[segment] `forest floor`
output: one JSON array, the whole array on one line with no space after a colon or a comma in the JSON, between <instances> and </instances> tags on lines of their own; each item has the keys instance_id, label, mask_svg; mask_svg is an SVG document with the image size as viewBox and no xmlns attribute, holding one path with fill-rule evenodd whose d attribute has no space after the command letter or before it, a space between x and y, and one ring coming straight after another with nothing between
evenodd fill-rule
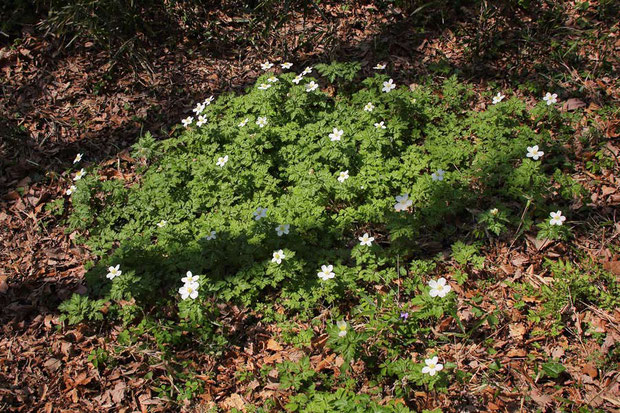
<instances>
[{"instance_id":1,"label":"forest floor","mask_svg":"<svg viewBox=\"0 0 620 413\"><path fill-rule=\"evenodd\" d=\"M0 345L0 411L168 411L180 408L154 396L141 371L166 376L166 366L144 366L140 360L100 370L93 365L90 351L114 340L119 331L96 331L86 325L60 326L58 304L76 292L84 292L83 274L89 251L73 242L75 236L62 225L67 212L46 208L49 202L62 197L70 179L67 171L77 153L120 174L120 160L128 157L128 148L146 131L164 140L198 100L251 85L260 73L260 62L289 60L300 66L329 61L360 61L366 75L378 61L389 63L395 80L410 85L429 75L442 79L454 74L480 91L498 86L519 96L530 85L543 85L545 89L566 91L561 100L562 111L584 107L583 128L592 128L601 151L582 153L573 177L588 189L593 212L583 233L577 234L570 248L561 242L542 242L528 236L485 248L486 260L495 264L494 282L486 284L479 307L491 313L503 301L510 316L486 332L495 339L493 355L476 343L454 345L441 352L474 376L466 383L454 383L446 393L417 392L407 405L419 409L441 408L445 411L518 411L535 404L541 411L574 410L587 406L605 411L620 409L620 312L570 300L561 310L564 328L553 334L554 319L533 321L526 310L542 306L538 297L522 296L522 312L510 305L516 293L506 281L527 280L536 289L554 282L542 267L543 259L564 256L575 246L617 278L620 274L620 217L616 216L620 202L620 121L618 117L620 34L619 20L600 15L596 0L585 8L569 2L552 17L556 25L542 28L534 16L498 8L465 8L431 21L392 7L379 10L371 5L348 8L325 2L321 13L293 14L282 26L250 45L236 41L247 31L235 9L213 10L210 17L220 22L218 40L203 43L188 39L170 39L148 51L148 67L131 70L120 65L112 67L109 54L87 39L78 39L67 49L58 39L30 29L0 50ZM230 347L225 364L203 354L183 354L178 357L203 361L205 370L215 371L216 381L204 375L205 394L184 408L217 405L225 410L271 398L286 401L286 391L237 379L238 366L259 368L283 359L295 359L301 350L279 342L277 326L265 325L255 330L244 348ZM310 350L314 368L337 370L337 360L317 341ZM560 385L532 369L532 360L544 361L561 359ZM229 322L242 324L247 313L233 306L223 315ZM589 163L599 161L598 154L613 161L604 167L592 168ZM611 115L599 118L595 111L609 106Z\"/></svg>"}]
</instances>

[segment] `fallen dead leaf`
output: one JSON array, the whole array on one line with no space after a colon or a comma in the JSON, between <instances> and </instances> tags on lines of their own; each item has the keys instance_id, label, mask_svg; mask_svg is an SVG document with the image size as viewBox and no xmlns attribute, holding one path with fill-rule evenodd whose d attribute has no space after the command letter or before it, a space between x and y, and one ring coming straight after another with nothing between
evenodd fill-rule
<instances>
[{"instance_id":1,"label":"fallen dead leaf","mask_svg":"<svg viewBox=\"0 0 620 413\"><path fill-rule=\"evenodd\" d=\"M601 351L604 355L608 353L610 349L614 347L616 343L620 341L620 334L615 331L614 329L610 329L607 334L604 341L602 346L601 347Z\"/></svg>"},{"instance_id":2,"label":"fallen dead leaf","mask_svg":"<svg viewBox=\"0 0 620 413\"><path fill-rule=\"evenodd\" d=\"M51 358L47 360L46 360L44 364L44 367L49 370L53 372L59 369L62 365L61 361L55 358Z\"/></svg>"},{"instance_id":3,"label":"fallen dead leaf","mask_svg":"<svg viewBox=\"0 0 620 413\"><path fill-rule=\"evenodd\" d=\"M572 111L586 106L586 104L581 100L577 98L568 98L562 105L562 109L566 111Z\"/></svg>"},{"instance_id":4,"label":"fallen dead leaf","mask_svg":"<svg viewBox=\"0 0 620 413\"><path fill-rule=\"evenodd\" d=\"M598 370L596 368L592 363L588 363L588 364L583 365L581 371L585 374L587 374L590 378L594 379L596 378L598 374Z\"/></svg>"},{"instance_id":5,"label":"fallen dead leaf","mask_svg":"<svg viewBox=\"0 0 620 413\"><path fill-rule=\"evenodd\" d=\"M530 397L540 406L544 408L545 408L553 403L553 398L547 394L541 393L538 389L534 388L530 391Z\"/></svg>"},{"instance_id":6,"label":"fallen dead leaf","mask_svg":"<svg viewBox=\"0 0 620 413\"><path fill-rule=\"evenodd\" d=\"M115 389L110 390L110 394L112 399L116 404L120 404L124 398L125 393L126 385L123 381L119 381L114 388Z\"/></svg>"},{"instance_id":7,"label":"fallen dead leaf","mask_svg":"<svg viewBox=\"0 0 620 413\"><path fill-rule=\"evenodd\" d=\"M511 358L520 357L525 357L526 355L526 353L524 349L522 348L512 348L514 349L510 349L506 354L506 356Z\"/></svg>"},{"instance_id":8,"label":"fallen dead leaf","mask_svg":"<svg viewBox=\"0 0 620 413\"><path fill-rule=\"evenodd\" d=\"M242 397L239 394L235 393L226 398L221 404L221 407L231 410L234 408L240 410L244 412L246 411L246 404Z\"/></svg>"},{"instance_id":9,"label":"fallen dead leaf","mask_svg":"<svg viewBox=\"0 0 620 413\"><path fill-rule=\"evenodd\" d=\"M324 347L328 337L327 333L312 339L311 341L311 345L313 350L320 350Z\"/></svg>"},{"instance_id":10,"label":"fallen dead leaf","mask_svg":"<svg viewBox=\"0 0 620 413\"><path fill-rule=\"evenodd\" d=\"M603 262L603 268L608 271L612 272L615 275L620 275L620 261L616 260L617 261L609 261Z\"/></svg>"},{"instance_id":11,"label":"fallen dead leaf","mask_svg":"<svg viewBox=\"0 0 620 413\"><path fill-rule=\"evenodd\" d=\"M510 336L520 341L522 340L526 332L526 328L524 324L520 323L516 324L510 324L509 326Z\"/></svg>"},{"instance_id":12,"label":"fallen dead leaf","mask_svg":"<svg viewBox=\"0 0 620 413\"><path fill-rule=\"evenodd\" d=\"M336 354L332 353L326 357L320 359L320 360L314 369L317 372L319 372L330 365L332 363L335 358L335 355Z\"/></svg>"},{"instance_id":13,"label":"fallen dead leaf","mask_svg":"<svg viewBox=\"0 0 620 413\"><path fill-rule=\"evenodd\" d=\"M4 293L3 294L7 292L9 287L7 281L7 276L1 275L0 276L0 293Z\"/></svg>"},{"instance_id":14,"label":"fallen dead leaf","mask_svg":"<svg viewBox=\"0 0 620 413\"><path fill-rule=\"evenodd\" d=\"M565 351L562 347L558 346L557 346L553 348L551 352L551 357L555 359L558 359L564 356L565 355Z\"/></svg>"},{"instance_id":15,"label":"fallen dead leaf","mask_svg":"<svg viewBox=\"0 0 620 413\"><path fill-rule=\"evenodd\" d=\"M267 343L266 348L269 350L276 351L280 351L284 348L272 338L270 338Z\"/></svg>"},{"instance_id":16,"label":"fallen dead leaf","mask_svg":"<svg viewBox=\"0 0 620 413\"><path fill-rule=\"evenodd\" d=\"M535 236L527 234L526 237L529 242L529 245L533 247L536 251L541 251L552 243L552 241L548 239L537 239Z\"/></svg>"}]
</instances>

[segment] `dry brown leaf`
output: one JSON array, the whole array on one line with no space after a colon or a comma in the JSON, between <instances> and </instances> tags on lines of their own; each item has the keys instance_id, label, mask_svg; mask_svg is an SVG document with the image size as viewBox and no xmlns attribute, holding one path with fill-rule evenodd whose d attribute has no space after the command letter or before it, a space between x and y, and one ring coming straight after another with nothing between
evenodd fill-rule
<instances>
[{"instance_id":1,"label":"dry brown leaf","mask_svg":"<svg viewBox=\"0 0 620 413\"><path fill-rule=\"evenodd\" d=\"M301 350L293 350L289 352L288 351L287 358L288 360L295 363L299 362L302 358L306 356L305 352Z\"/></svg>"},{"instance_id":2,"label":"dry brown leaf","mask_svg":"<svg viewBox=\"0 0 620 413\"><path fill-rule=\"evenodd\" d=\"M314 351L315 350L319 350L323 348L328 338L328 334L323 334L323 335L316 337L311 340L311 345Z\"/></svg>"},{"instance_id":3,"label":"dry brown leaf","mask_svg":"<svg viewBox=\"0 0 620 413\"><path fill-rule=\"evenodd\" d=\"M529 245L533 247L536 251L541 251L552 243L552 241L548 239L538 239L534 236L527 233L526 237L529 242Z\"/></svg>"},{"instance_id":4,"label":"dry brown leaf","mask_svg":"<svg viewBox=\"0 0 620 413\"><path fill-rule=\"evenodd\" d=\"M525 357L526 355L526 351L522 348L511 348L506 354L507 357L512 358L516 358Z\"/></svg>"},{"instance_id":5,"label":"dry brown leaf","mask_svg":"<svg viewBox=\"0 0 620 413\"><path fill-rule=\"evenodd\" d=\"M602 346L601 347L601 351L603 354L607 354L611 348L613 348L616 343L620 341L620 334L615 331L614 329L611 329L608 331Z\"/></svg>"},{"instance_id":6,"label":"dry brown leaf","mask_svg":"<svg viewBox=\"0 0 620 413\"><path fill-rule=\"evenodd\" d=\"M256 379L253 379L246 387L246 389L252 391L250 390L254 390L260 386L260 382Z\"/></svg>"},{"instance_id":7,"label":"dry brown leaf","mask_svg":"<svg viewBox=\"0 0 620 413\"><path fill-rule=\"evenodd\" d=\"M321 359L314 369L317 373L324 369L328 367L333 362L335 358L335 354L331 353L326 357Z\"/></svg>"},{"instance_id":8,"label":"dry brown leaf","mask_svg":"<svg viewBox=\"0 0 620 413\"><path fill-rule=\"evenodd\" d=\"M562 109L566 111L572 111L586 106L586 104L581 100L577 98L568 98L562 105Z\"/></svg>"},{"instance_id":9,"label":"dry brown leaf","mask_svg":"<svg viewBox=\"0 0 620 413\"><path fill-rule=\"evenodd\" d=\"M284 348L272 338L270 338L267 343L266 348L269 350L276 351L280 351Z\"/></svg>"},{"instance_id":10,"label":"dry brown leaf","mask_svg":"<svg viewBox=\"0 0 620 413\"><path fill-rule=\"evenodd\" d=\"M519 324L510 324L509 326L510 336L520 341L522 340L527 330L526 329L525 325L521 323L517 323Z\"/></svg>"},{"instance_id":11,"label":"dry brown leaf","mask_svg":"<svg viewBox=\"0 0 620 413\"><path fill-rule=\"evenodd\" d=\"M618 188L613 187L604 185L604 186L601 187L602 194L605 196L615 193L618 191Z\"/></svg>"},{"instance_id":12,"label":"dry brown leaf","mask_svg":"<svg viewBox=\"0 0 620 413\"><path fill-rule=\"evenodd\" d=\"M540 406L544 408L545 408L553 403L553 398L550 396L546 394L540 392L537 388L533 388L530 392L530 397Z\"/></svg>"},{"instance_id":13,"label":"dry brown leaf","mask_svg":"<svg viewBox=\"0 0 620 413\"><path fill-rule=\"evenodd\" d=\"M265 364L279 363L283 360L282 353L277 353L270 356L265 357L263 360Z\"/></svg>"},{"instance_id":14,"label":"dry brown leaf","mask_svg":"<svg viewBox=\"0 0 620 413\"><path fill-rule=\"evenodd\" d=\"M8 291L9 287L7 281L7 276L1 275L0 276L0 293L4 294L5 293Z\"/></svg>"},{"instance_id":15,"label":"dry brown leaf","mask_svg":"<svg viewBox=\"0 0 620 413\"><path fill-rule=\"evenodd\" d=\"M608 271L609 271L616 275L620 275L620 261L616 260L614 261L609 261L603 262L603 268Z\"/></svg>"},{"instance_id":16,"label":"dry brown leaf","mask_svg":"<svg viewBox=\"0 0 620 413\"><path fill-rule=\"evenodd\" d=\"M123 381L119 381L113 389L109 391L113 402L116 404L120 404L124 398L125 393L126 385Z\"/></svg>"},{"instance_id":17,"label":"dry brown leaf","mask_svg":"<svg viewBox=\"0 0 620 413\"><path fill-rule=\"evenodd\" d=\"M553 348L551 352L551 357L555 359L558 359L564 356L565 355L565 351L562 347L558 346L557 346Z\"/></svg>"},{"instance_id":18,"label":"dry brown leaf","mask_svg":"<svg viewBox=\"0 0 620 413\"><path fill-rule=\"evenodd\" d=\"M61 361L55 358L50 358L44 362L44 367L52 372L58 370L61 366L62 365Z\"/></svg>"},{"instance_id":19,"label":"dry brown leaf","mask_svg":"<svg viewBox=\"0 0 620 413\"><path fill-rule=\"evenodd\" d=\"M230 410L234 408L235 408L244 412L246 411L246 404L242 397L239 394L236 393L232 394L221 403L221 407Z\"/></svg>"},{"instance_id":20,"label":"dry brown leaf","mask_svg":"<svg viewBox=\"0 0 620 413\"><path fill-rule=\"evenodd\" d=\"M598 374L598 370L596 368L592 363L587 363L589 364L584 364L581 369L581 371L585 374L587 374L590 378L594 379L596 378Z\"/></svg>"}]
</instances>

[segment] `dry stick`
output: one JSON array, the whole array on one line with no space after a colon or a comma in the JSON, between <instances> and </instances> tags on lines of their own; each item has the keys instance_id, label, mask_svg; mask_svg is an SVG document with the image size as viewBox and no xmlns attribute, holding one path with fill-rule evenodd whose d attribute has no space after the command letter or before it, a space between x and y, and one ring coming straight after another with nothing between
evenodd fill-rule
<instances>
[{"instance_id":1,"label":"dry stick","mask_svg":"<svg viewBox=\"0 0 620 413\"><path fill-rule=\"evenodd\" d=\"M397 255L397 277L398 281L397 288L397 304L400 305L400 279L399 260L399 255Z\"/></svg>"},{"instance_id":2,"label":"dry stick","mask_svg":"<svg viewBox=\"0 0 620 413\"><path fill-rule=\"evenodd\" d=\"M620 328L618 328L615 324L615 322L612 317L607 314L601 310L591 305L580 300L582 304L583 304L591 310L596 313L601 317L605 318L610 324L610 326L614 329L619 333L620 333Z\"/></svg>"},{"instance_id":3,"label":"dry stick","mask_svg":"<svg viewBox=\"0 0 620 413\"><path fill-rule=\"evenodd\" d=\"M524 217L531 203L531 202L530 198L528 200L521 216L519 225L516 231L515 232L515 237L511 243L509 247L509 251L511 250L518 237L519 230L521 229L523 222Z\"/></svg>"},{"instance_id":4,"label":"dry stick","mask_svg":"<svg viewBox=\"0 0 620 413\"><path fill-rule=\"evenodd\" d=\"M608 245L612 241L619 236L620 236L620 231L613 232L613 229L612 231L612 235L610 239L606 242L605 241L605 236L606 232L605 227L601 228L603 229L602 238L600 243L600 247L598 251L599 256L603 250L605 245ZM616 215L617 211L615 209L613 213L613 219L615 225L616 223ZM603 215L599 214L599 216L603 217Z\"/></svg>"},{"instance_id":5,"label":"dry stick","mask_svg":"<svg viewBox=\"0 0 620 413\"><path fill-rule=\"evenodd\" d=\"M568 296L571 308L571 309L575 315L577 323L577 331L578 329L576 336L578 339L584 352L586 352L586 348L582 340L581 335L581 328L579 324L580 324L582 320L580 319L577 311L575 307L570 288L570 285L568 288Z\"/></svg>"},{"instance_id":6,"label":"dry stick","mask_svg":"<svg viewBox=\"0 0 620 413\"><path fill-rule=\"evenodd\" d=\"M602 388L600 391L589 400L588 399L587 403L591 403L597 398L604 392L609 388L616 382L612 380L609 384L605 386L601 386ZM616 378L618 378L618 375L616 375ZM604 400L607 400L605 397ZM603 397L604 396L600 397L603 398Z\"/></svg>"}]
</instances>

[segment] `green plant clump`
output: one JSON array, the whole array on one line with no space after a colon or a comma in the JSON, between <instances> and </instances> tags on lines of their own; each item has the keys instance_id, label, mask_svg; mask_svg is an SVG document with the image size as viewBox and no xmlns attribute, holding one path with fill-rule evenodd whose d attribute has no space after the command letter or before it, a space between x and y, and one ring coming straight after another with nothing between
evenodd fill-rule
<instances>
[{"instance_id":1,"label":"green plant clump","mask_svg":"<svg viewBox=\"0 0 620 413\"><path fill-rule=\"evenodd\" d=\"M455 314L454 293L433 298L428 293L428 279L441 270L427 245L452 246L454 260L463 268L483 268L484 260L477 252L481 237L500 237L535 228L534 224L549 221L549 213L565 208L575 192L558 190L569 170L565 164L562 144L573 132L564 114L542 101L531 109L514 96L481 112L473 110L472 91L453 77L438 86L430 82L414 89L401 86L391 89L387 75L380 74L358 81L359 65L321 65L321 71L337 82L329 95L321 89L327 81L308 74L295 84L295 73L264 74L245 95L225 95L197 110L204 121L198 126L198 115L173 138L157 142L149 135L136 145L136 156L142 158L138 181L106 180L95 168L78 181L69 222L71 230L78 230L98 260L87 273L91 298L107 302L106 320L132 325L167 326L162 345L182 346L196 341L207 346L217 336L227 336L226 327L217 323L218 305L234 303L253 309L267 321L293 317L307 321L331 306L330 346L343 354L346 366L358 356L361 344L377 349L390 348L383 360L366 361L383 370L385 378L412 376L403 396L415 385L444 383L443 376L428 381L406 363L397 366L398 351L431 331L428 319L436 319L446 313ZM98 319L87 313L100 305L74 301L63 309L78 311L67 319ZM286 385L293 388L309 386L313 375L290 378ZM561 234L553 231L559 226L545 226L545 237L569 236L567 221ZM545 152L543 157L535 160L525 155L533 144ZM290 402L298 406L320 402L298 398ZM350 321L333 329L337 319ZM123 273L110 276L111 266ZM287 365L282 373L295 371Z\"/></svg>"}]
</instances>

